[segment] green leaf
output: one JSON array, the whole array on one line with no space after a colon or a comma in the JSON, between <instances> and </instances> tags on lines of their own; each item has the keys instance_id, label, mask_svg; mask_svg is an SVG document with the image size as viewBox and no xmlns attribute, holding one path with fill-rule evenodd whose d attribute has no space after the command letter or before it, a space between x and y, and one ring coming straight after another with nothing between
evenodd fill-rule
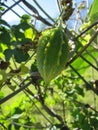
<instances>
[{"instance_id":1,"label":"green leaf","mask_svg":"<svg viewBox=\"0 0 98 130\"><path fill-rule=\"evenodd\" d=\"M26 64L21 64L21 70L22 74L27 74L29 72L29 68L26 66L24 65Z\"/></svg>"},{"instance_id":2,"label":"green leaf","mask_svg":"<svg viewBox=\"0 0 98 130\"><path fill-rule=\"evenodd\" d=\"M19 109L18 105L16 108L15 106L14 113L15 114L20 114L21 115L23 111L23 109L22 111L20 107Z\"/></svg>"},{"instance_id":3,"label":"green leaf","mask_svg":"<svg viewBox=\"0 0 98 130\"><path fill-rule=\"evenodd\" d=\"M11 119L18 119L23 115L21 114L16 114L12 116Z\"/></svg>"},{"instance_id":4,"label":"green leaf","mask_svg":"<svg viewBox=\"0 0 98 130\"><path fill-rule=\"evenodd\" d=\"M0 53L2 51L2 52L7 49L7 45L2 43L0 43L0 47L1 49Z\"/></svg>"},{"instance_id":5,"label":"green leaf","mask_svg":"<svg viewBox=\"0 0 98 130\"><path fill-rule=\"evenodd\" d=\"M91 36L90 34L86 34L84 37L80 37L79 40L83 46L86 45L89 40L90 40Z\"/></svg>"},{"instance_id":6,"label":"green leaf","mask_svg":"<svg viewBox=\"0 0 98 130\"><path fill-rule=\"evenodd\" d=\"M74 68L82 74L86 71L84 70L86 70L90 67L89 66L84 60L79 57L80 58L78 58L72 63L73 67L76 67ZM87 57L86 56L86 58L87 58Z\"/></svg>"},{"instance_id":7,"label":"green leaf","mask_svg":"<svg viewBox=\"0 0 98 130\"><path fill-rule=\"evenodd\" d=\"M22 29L24 31L30 28L31 28L30 24L26 23L27 22L23 22L18 25L17 26L18 29Z\"/></svg>"},{"instance_id":8,"label":"green leaf","mask_svg":"<svg viewBox=\"0 0 98 130\"><path fill-rule=\"evenodd\" d=\"M94 65L94 63L97 67L98 65L98 50L94 49L92 46L89 46L87 50L81 55L91 63ZM79 57L72 63L73 67L75 67L77 71L80 71L78 72L84 75L90 68L90 64L88 64L85 60L80 57Z\"/></svg>"},{"instance_id":9,"label":"green leaf","mask_svg":"<svg viewBox=\"0 0 98 130\"><path fill-rule=\"evenodd\" d=\"M24 47L21 45L24 45L28 43L31 43L33 41L31 39L25 38L23 39L22 39L19 41L15 41L11 42L12 45L19 48Z\"/></svg>"},{"instance_id":10,"label":"green leaf","mask_svg":"<svg viewBox=\"0 0 98 130\"><path fill-rule=\"evenodd\" d=\"M5 57L6 61L9 61L13 54L13 50L9 49L6 49L4 52Z\"/></svg>"},{"instance_id":11,"label":"green leaf","mask_svg":"<svg viewBox=\"0 0 98 130\"><path fill-rule=\"evenodd\" d=\"M5 8L1 6L0 9L0 11L4 11L5 9Z\"/></svg>"},{"instance_id":12,"label":"green leaf","mask_svg":"<svg viewBox=\"0 0 98 130\"><path fill-rule=\"evenodd\" d=\"M4 94L1 90L0 92L0 98L1 100L4 96Z\"/></svg>"},{"instance_id":13,"label":"green leaf","mask_svg":"<svg viewBox=\"0 0 98 130\"><path fill-rule=\"evenodd\" d=\"M29 57L30 56L26 53L24 53L22 49L16 49L12 50L14 51L14 57L16 61L16 62L20 63L26 61Z\"/></svg>"},{"instance_id":14,"label":"green leaf","mask_svg":"<svg viewBox=\"0 0 98 130\"><path fill-rule=\"evenodd\" d=\"M79 95L84 96L83 88L81 88L77 85L75 88L75 89Z\"/></svg>"},{"instance_id":15,"label":"green leaf","mask_svg":"<svg viewBox=\"0 0 98 130\"><path fill-rule=\"evenodd\" d=\"M25 31L24 33L26 38L30 38L30 39L34 40L35 36L35 33L32 28L30 28L26 30Z\"/></svg>"},{"instance_id":16,"label":"green leaf","mask_svg":"<svg viewBox=\"0 0 98 130\"><path fill-rule=\"evenodd\" d=\"M6 81L7 79L7 72L6 74L5 70L0 70L0 88L2 88L2 83Z\"/></svg>"},{"instance_id":17,"label":"green leaf","mask_svg":"<svg viewBox=\"0 0 98 130\"><path fill-rule=\"evenodd\" d=\"M17 86L11 84L7 84L8 88L12 90L12 91L16 91L15 90Z\"/></svg>"},{"instance_id":18,"label":"green leaf","mask_svg":"<svg viewBox=\"0 0 98 130\"><path fill-rule=\"evenodd\" d=\"M37 66L37 65L33 63L31 66L31 71L34 72L38 71Z\"/></svg>"},{"instance_id":19,"label":"green leaf","mask_svg":"<svg viewBox=\"0 0 98 130\"><path fill-rule=\"evenodd\" d=\"M10 27L10 25L4 20L0 19L0 25L4 25Z\"/></svg>"},{"instance_id":20,"label":"green leaf","mask_svg":"<svg viewBox=\"0 0 98 130\"><path fill-rule=\"evenodd\" d=\"M6 57L4 55L4 49L5 51L7 49L7 45L2 43L0 43L0 57L2 58Z\"/></svg>"},{"instance_id":21,"label":"green leaf","mask_svg":"<svg viewBox=\"0 0 98 130\"><path fill-rule=\"evenodd\" d=\"M9 44L10 44L11 37L9 31L9 30L3 27L1 27L0 30L0 42L1 42L8 45Z\"/></svg>"},{"instance_id":22,"label":"green leaf","mask_svg":"<svg viewBox=\"0 0 98 130\"><path fill-rule=\"evenodd\" d=\"M88 16L93 23L95 21L98 20L98 0L94 0L89 10Z\"/></svg>"},{"instance_id":23,"label":"green leaf","mask_svg":"<svg viewBox=\"0 0 98 130\"><path fill-rule=\"evenodd\" d=\"M21 22L25 22L23 21L28 22L29 22L31 18L30 15L24 14L21 18Z\"/></svg>"},{"instance_id":24,"label":"green leaf","mask_svg":"<svg viewBox=\"0 0 98 130\"><path fill-rule=\"evenodd\" d=\"M0 43L0 52L2 52L2 47Z\"/></svg>"},{"instance_id":25,"label":"green leaf","mask_svg":"<svg viewBox=\"0 0 98 130\"><path fill-rule=\"evenodd\" d=\"M95 116L97 115L93 116L90 120L90 124L93 126L95 127L93 128L98 128L98 117Z\"/></svg>"},{"instance_id":26,"label":"green leaf","mask_svg":"<svg viewBox=\"0 0 98 130\"><path fill-rule=\"evenodd\" d=\"M20 30L22 29L17 26L19 25L15 25L13 26L12 27L12 31L16 39L18 39L25 38L23 30Z\"/></svg>"},{"instance_id":27,"label":"green leaf","mask_svg":"<svg viewBox=\"0 0 98 130\"><path fill-rule=\"evenodd\" d=\"M7 75L5 71L6 70L0 70L0 78L1 76L0 81L6 81L7 77Z\"/></svg>"},{"instance_id":28,"label":"green leaf","mask_svg":"<svg viewBox=\"0 0 98 130\"><path fill-rule=\"evenodd\" d=\"M11 124L8 125L8 130L11 130L13 125Z\"/></svg>"}]
</instances>

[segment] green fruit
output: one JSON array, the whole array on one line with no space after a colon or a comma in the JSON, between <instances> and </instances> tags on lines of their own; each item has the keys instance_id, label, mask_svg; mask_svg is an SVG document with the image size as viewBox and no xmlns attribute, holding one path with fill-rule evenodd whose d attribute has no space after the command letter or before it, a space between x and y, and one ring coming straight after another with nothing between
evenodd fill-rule
<instances>
[{"instance_id":1,"label":"green fruit","mask_svg":"<svg viewBox=\"0 0 98 130\"><path fill-rule=\"evenodd\" d=\"M62 27L60 25L59 27L50 29L48 30L43 31L39 41L39 44L37 52L37 64L39 72L43 78L46 84L47 84L54 78L59 74L60 74L62 70L63 70L68 59L69 54L69 50L68 41L65 33Z\"/></svg>"}]
</instances>

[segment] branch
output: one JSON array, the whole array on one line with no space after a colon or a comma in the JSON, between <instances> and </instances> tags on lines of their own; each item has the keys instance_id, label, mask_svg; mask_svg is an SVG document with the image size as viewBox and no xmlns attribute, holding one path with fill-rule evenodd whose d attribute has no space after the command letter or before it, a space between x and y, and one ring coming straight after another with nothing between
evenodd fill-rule
<instances>
[{"instance_id":1,"label":"branch","mask_svg":"<svg viewBox=\"0 0 98 130\"><path fill-rule=\"evenodd\" d=\"M70 66L70 67L80 78L86 85L87 88L91 90L97 95L98 95L98 91L92 87L92 85L87 82L84 78L84 77L80 75L78 71L71 65Z\"/></svg>"},{"instance_id":2,"label":"branch","mask_svg":"<svg viewBox=\"0 0 98 130\"><path fill-rule=\"evenodd\" d=\"M7 6L3 3L0 5L3 5L7 7L9 9L7 9L3 12L1 16L5 14L7 11L12 10L13 7L17 5L17 4L21 2L21 0L17 1L16 3L9 7ZM14 13L16 14L15 11ZM19 15L18 14L18 16L19 16Z\"/></svg>"},{"instance_id":3,"label":"branch","mask_svg":"<svg viewBox=\"0 0 98 130\"><path fill-rule=\"evenodd\" d=\"M41 129L39 130L44 129L46 129L50 126L43 126L37 125L35 122L35 127L33 123L33 125L27 125L20 123L19 123L12 121L12 124L18 126L23 127L25 129L29 129L27 130L34 129L39 129L37 130Z\"/></svg>"},{"instance_id":4,"label":"branch","mask_svg":"<svg viewBox=\"0 0 98 130\"><path fill-rule=\"evenodd\" d=\"M24 91L26 95L26 97L27 95L30 100L34 105L41 115L52 125L53 125L52 121L48 119L46 115L42 113L42 112L38 107L30 96L30 95L35 98L35 99L39 101L39 95L34 95L32 91L31 90L27 88L28 89L24 89L26 90Z\"/></svg>"},{"instance_id":5,"label":"branch","mask_svg":"<svg viewBox=\"0 0 98 130\"><path fill-rule=\"evenodd\" d=\"M2 104L7 101L11 98L15 96L15 95L19 93L29 86L31 83L32 85L32 80L25 85L23 85L17 90L7 96L0 100L0 104Z\"/></svg>"},{"instance_id":6,"label":"branch","mask_svg":"<svg viewBox=\"0 0 98 130\"><path fill-rule=\"evenodd\" d=\"M1 127L5 129L3 130L7 130L7 129L3 123L0 123Z\"/></svg>"},{"instance_id":7,"label":"branch","mask_svg":"<svg viewBox=\"0 0 98 130\"><path fill-rule=\"evenodd\" d=\"M59 9L60 15L62 11L60 2L62 2L60 0L56 0L58 11Z\"/></svg>"},{"instance_id":8,"label":"branch","mask_svg":"<svg viewBox=\"0 0 98 130\"><path fill-rule=\"evenodd\" d=\"M94 60L97 66L98 66L98 62L96 58L91 54L93 53L91 53L87 50L86 49L87 54Z\"/></svg>"},{"instance_id":9,"label":"branch","mask_svg":"<svg viewBox=\"0 0 98 130\"><path fill-rule=\"evenodd\" d=\"M52 110L48 108L45 104L42 103L42 107L45 109L48 114L52 116L57 118L63 125L64 123L64 122L61 116L57 114Z\"/></svg>"},{"instance_id":10,"label":"branch","mask_svg":"<svg viewBox=\"0 0 98 130\"><path fill-rule=\"evenodd\" d=\"M45 24L49 26L52 26L52 24L46 20L41 16L39 15L40 16L32 15L34 17L38 20L39 20Z\"/></svg>"},{"instance_id":11,"label":"branch","mask_svg":"<svg viewBox=\"0 0 98 130\"><path fill-rule=\"evenodd\" d=\"M28 14L32 16L29 12L18 3L17 5ZM15 2L17 1L13 0L11 0Z\"/></svg>"},{"instance_id":12,"label":"branch","mask_svg":"<svg viewBox=\"0 0 98 130\"><path fill-rule=\"evenodd\" d=\"M39 13L35 7L27 2L26 0L22 0L23 3L33 12L38 15L39 15Z\"/></svg>"},{"instance_id":13,"label":"branch","mask_svg":"<svg viewBox=\"0 0 98 130\"><path fill-rule=\"evenodd\" d=\"M30 77L29 77L28 77L22 81L22 82L19 86L20 88L7 96L0 100L0 104L4 103L5 102L16 95L17 94L25 89L31 84L34 82L36 82L36 80L40 78L40 74L37 72L32 72ZM30 80L27 84L23 84L30 78L31 78L31 82ZM34 78L35 81L33 81Z\"/></svg>"},{"instance_id":14,"label":"branch","mask_svg":"<svg viewBox=\"0 0 98 130\"><path fill-rule=\"evenodd\" d=\"M47 106L44 102L44 95L46 94L43 94L39 85L37 87L38 90L39 100L42 106L47 113L52 116L56 118L63 124L64 124L64 122L61 116L57 114Z\"/></svg>"},{"instance_id":15,"label":"branch","mask_svg":"<svg viewBox=\"0 0 98 130\"><path fill-rule=\"evenodd\" d=\"M38 86L38 96L36 96L28 89L24 90L28 93L40 102L43 108L47 113L53 117L57 118L63 125L64 123L64 122L61 116L57 114L46 105L45 106L44 101L43 94L42 94L40 86ZM31 98L30 100L33 102L33 100ZM49 121L51 124L53 123ZM46 116L45 118L47 119ZM38 109L38 108L37 107L37 109ZM41 113L42 115L42 112Z\"/></svg>"},{"instance_id":16,"label":"branch","mask_svg":"<svg viewBox=\"0 0 98 130\"><path fill-rule=\"evenodd\" d=\"M98 111L96 110L88 104L83 103L78 101L73 98L73 99L69 97L71 96L67 95L69 99L80 105L86 107L84 108L88 108L95 112L97 115L98 113Z\"/></svg>"},{"instance_id":17,"label":"branch","mask_svg":"<svg viewBox=\"0 0 98 130\"><path fill-rule=\"evenodd\" d=\"M0 15L3 16L6 12L10 10L14 13L20 18L22 17L17 13L10 7L9 8L6 4L2 3L1 5L5 6L5 7L9 9L5 10L6 11L1 14ZM16 5L15 3L14 6Z\"/></svg>"},{"instance_id":18,"label":"branch","mask_svg":"<svg viewBox=\"0 0 98 130\"><path fill-rule=\"evenodd\" d=\"M71 64L70 67L80 78L80 80L81 78L84 83L89 85L88 82L83 78L85 77L82 77L79 73L78 71L77 73L77 71Z\"/></svg>"},{"instance_id":19,"label":"branch","mask_svg":"<svg viewBox=\"0 0 98 130\"><path fill-rule=\"evenodd\" d=\"M75 41L85 33L93 27L98 24L98 21L95 22L86 29L80 33L80 34L76 37L71 40Z\"/></svg>"},{"instance_id":20,"label":"branch","mask_svg":"<svg viewBox=\"0 0 98 130\"><path fill-rule=\"evenodd\" d=\"M51 18L46 12L46 10L45 12L41 6L40 6L36 0L33 0L34 2L45 15L54 23L55 23L54 19Z\"/></svg>"},{"instance_id":21,"label":"branch","mask_svg":"<svg viewBox=\"0 0 98 130\"><path fill-rule=\"evenodd\" d=\"M98 35L98 31L96 31L87 44L78 52L77 53L68 63L67 61L66 67L70 65L72 63L80 56L81 56L82 53L86 50L96 37Z\"/></svg>"},{"instance_id":22,"label":"branch","mask_svg":"<svg viewBox=\"0 0 98 130\"><path fill-rule=\"evenodd\" d=\"M65 130L69 130L68 126L66 125L61 116L57 114L52 110L47 107L43 102L42 105L42 106L48 114L58 119L61 123L62 124L65 126L63 127L67 129Z\"/></svg>"},{"instance_id":23,"label":"branch","mask_svg":"<svg viewBox=\"0 0 98 130\"><path fill-rule=\"evenodd\" d=\"M20 0L33 12L35 12L33 13L37 15L32 15L32 16L41 21L49 26L52 26L52 24L46 20L41 16L40 17L39 13L35 7L27 2L26 0Z\"/></svg>"},{"instance_id":24,"label":"branch","mask_svg":"<svg viewBox=\"0 0 98 130\"><path fill-rule=\"evenodd\" d=\"M39 112L43 115L44 118L49 121L48 122L50 122L53 125L53 123L40 111L36 104L35 104L34 101L29 97L29 95L33 96L33 97L41 103L42 106L46 112L53 117L57 118L61 123L64 124L64 122L61 116L57 114L47 106L44 103L43 94L42 94L40 86L38 86L38 95L36 96L32 92L30 89L26 88L25 91L24 91L25 93L33 103ZM67 125L66 128L67 128ZM27 93L29 93L27 94ZM28 95L28 94L30 94ZM35 73L36 74L36 73ZM33 76L34 76L34 75Z\"/></svg>"},{"instance_id":25,"label":"branch","mask_svg":"<svg viewBox=\"0 0 98 130\"><path fill-rule=\"evenodd\" d=\"M83 56L81 55L80 57L91 66L97 71L98 71L98 68L95 66Z\"/></svg>"}]
</instances>

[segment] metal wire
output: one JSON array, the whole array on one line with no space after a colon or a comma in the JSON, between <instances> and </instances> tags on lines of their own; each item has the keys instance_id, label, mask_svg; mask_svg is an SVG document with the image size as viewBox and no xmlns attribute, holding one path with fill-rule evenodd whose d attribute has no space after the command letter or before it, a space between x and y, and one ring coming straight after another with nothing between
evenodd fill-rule
<instances>
[{"instance_id":1,"label":"metal wire","mask_svg":"<svg viewBox=\"0 0 98 130\"><path fill-rule=\"evenodd\" d=\"M27 14L32 16L27 10L18 3L17 5L26 13L27 13ZM17 1L13 0L12 1L16 3L16 2Z\"/></svg>"}]
</instances>

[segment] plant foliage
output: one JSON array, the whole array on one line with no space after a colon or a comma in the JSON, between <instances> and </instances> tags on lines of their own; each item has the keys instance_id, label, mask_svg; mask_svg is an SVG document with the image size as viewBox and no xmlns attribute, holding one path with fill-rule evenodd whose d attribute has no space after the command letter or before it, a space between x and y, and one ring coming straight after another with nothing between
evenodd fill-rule
<instances>
[{"instance_id":1,"label":"plant foliage","mask_svg":"<svg viewBox=\"0 0 98 130\"><path fill-rule=\"evenodd\" d=\"M37 2L38 1L34 0L37 5L47 16L49 20L44 19L39 13L35 7L26 1L22 0L23 3L35 14L34 18L41 21L47 28L40 30L32 23L30 15L25 14L20 18L20 22L16 25L11 25L0 17L0 105L0 130L41 130L98 130L98 105L97 107L98 99L98 40L97 42L98 32L97 28L98 20L98 14L97 10L98 6L98 1L94 0L85 19L83 19L83 23L78 27L78 31L73 29L70 30L68 24L72 16L73 17L76 10L73 7L73 2L71 1L62 0L62 2L57 2L59 9L60 14L56 20L52 18L45 12L43 10ZM4 1L0 1L0 10L1 16L4 14L7 7ZM42 73L47 73L45 78L52 77L50 83L47 85L44 80ZM54 28L56 28L60 25L63 29L63 34L62 31L54 35ZM43 56L39 60L40 67L38 66L37 61L37 54L40 47L39 56ZM82 5L78 7L78 13L86 6L83 2ZM39 43L42 37L45 42L41 41L42 49ZM62 63L64 69L60 69L59 73L57 73L59 68L62 67ZM48 43L51 43L51 47L47 49ZM45 71L40 73L42 68L45 67ZM58 67L56 62L61 60ZM54 72L56 72L55 76L51 74ZM67 50L66 55L63 49ZM65 35L68 39L66 41Z\"/></svg>"}]
</instances>

